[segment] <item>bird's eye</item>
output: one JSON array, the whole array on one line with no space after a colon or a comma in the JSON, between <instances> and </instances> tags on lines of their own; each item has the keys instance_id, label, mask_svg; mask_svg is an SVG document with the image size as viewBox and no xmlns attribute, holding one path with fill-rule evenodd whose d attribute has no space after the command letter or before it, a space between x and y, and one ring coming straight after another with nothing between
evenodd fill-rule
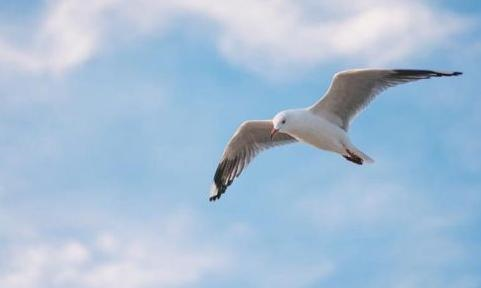
<instances>
[{"instance_id":1,"label":"bird's eye","mask_svg":"<svg viewBox=\"0 0 481 288\"><path fill-rule=\"evenodd\" d=\"M285 118L284 121L283 119L281 123L283 124L287 123L286 122Z\"/></svg>"}]
</instances>

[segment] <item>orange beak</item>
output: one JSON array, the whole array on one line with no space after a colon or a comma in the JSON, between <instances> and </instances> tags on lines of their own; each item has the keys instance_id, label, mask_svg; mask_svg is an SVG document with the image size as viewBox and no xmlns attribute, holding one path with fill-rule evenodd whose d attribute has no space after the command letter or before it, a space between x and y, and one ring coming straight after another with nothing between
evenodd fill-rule
<instances>
[{"instance_id":1,"label":"orange beak","mask_svg":"<svg viewBox=\"0 0 481 288\"><path fill-rule=\"evenodd\" d=\"M273 128L271 131L270 135L271 141L275 135L278 131L278 129Z\"/></svg>"}]
</instances>

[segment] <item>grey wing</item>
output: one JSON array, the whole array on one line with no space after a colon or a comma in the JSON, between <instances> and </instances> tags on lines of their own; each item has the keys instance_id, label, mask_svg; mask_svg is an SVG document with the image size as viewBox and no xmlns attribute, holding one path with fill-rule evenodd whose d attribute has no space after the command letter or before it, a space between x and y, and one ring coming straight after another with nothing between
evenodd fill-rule
<instances>
[{"instance_id":1,"label":"grey wing","mask_svg":"<svg viewBox=\"0 0 481 288\"><path fill-rule=\"evenodd\" d=\"M270 134L273 127L272 121L268 120L255 120L242 123L230 140L225 149L214 176L214 182L211 189L209 200L212 201L219 199L236 177L240 175L243 170L256 155L263 150L279 145L296 142L296 139L284 133L277 133L272 140Z\"/></svg>"},{"instance_id":2,"label":"grey wing","mask_svg":"<svg viewBox=\"0 0 481 288\"><path fill-rule=\"evenodd\" d=\"M354 69L340 72L334 75L330 86L325 96L309 108L314 112L322 115L342 128L347 131L351 121L363 108L367 106L374 97L386 89L400 84L423 79L428 79L432 77L453 76L461 75L461 72L445 72L426 70L390 69Z\"/></svg>"}]
</instances>

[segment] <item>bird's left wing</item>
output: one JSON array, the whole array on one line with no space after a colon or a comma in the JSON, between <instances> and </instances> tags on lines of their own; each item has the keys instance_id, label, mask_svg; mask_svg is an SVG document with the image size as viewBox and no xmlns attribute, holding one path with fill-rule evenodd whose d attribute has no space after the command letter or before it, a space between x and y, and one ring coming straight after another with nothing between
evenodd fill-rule
<instances>
[{"instance_id":1,"label":"bird's left wing","mask_svg":"<svg viewBox=\"0 0 481 288\"><path fill-rule=\"evenodd\" d=\"M276 133L271 140L270 133L273 127L272 121L268 120L253 120L243 122L232 137L226 147L216 171L209 198L210 201L214 201L220 198L227 188L257 154L263 150L279 145L291 143L297 141L286 133Z\"/></svg>"},{"instance_id":2,"label":"bird's left wing","mask_svg":"<svg viewBox=\"0 0 481 288\"><path fill-rule=\"evenodd\" d=\"M322 115L345 130L347 130L352 119L377 95L386 89L400 84L423 79L428 79L432 77L455 76L463 74L460 72L446 72L426 70L398 69L354 69L340 72L335 74L333 78L330 86L324 97L322 98L309 109L314 112Z\"/></svg>"}]
</instances>

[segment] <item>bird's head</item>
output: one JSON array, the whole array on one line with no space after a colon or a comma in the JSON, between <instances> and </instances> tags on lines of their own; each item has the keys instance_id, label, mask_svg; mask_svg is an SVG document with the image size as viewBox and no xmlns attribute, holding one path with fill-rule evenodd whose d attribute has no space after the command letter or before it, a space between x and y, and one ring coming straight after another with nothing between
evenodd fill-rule
<instances>
[{"instance_id":1,"label":"bird's head","mask_svg":"<svg viewBox=\"0 0 481 288\"><path fill-rule=\"evenodd\" d=\"M289 118L290 113L287 111L282 111L275 116L272 121L273 123L273 127L271 131L271 140L275 135L276 133L281 132L287 132L289 126L289 122L290 116Z\"/></svg>"}]
</instances>

